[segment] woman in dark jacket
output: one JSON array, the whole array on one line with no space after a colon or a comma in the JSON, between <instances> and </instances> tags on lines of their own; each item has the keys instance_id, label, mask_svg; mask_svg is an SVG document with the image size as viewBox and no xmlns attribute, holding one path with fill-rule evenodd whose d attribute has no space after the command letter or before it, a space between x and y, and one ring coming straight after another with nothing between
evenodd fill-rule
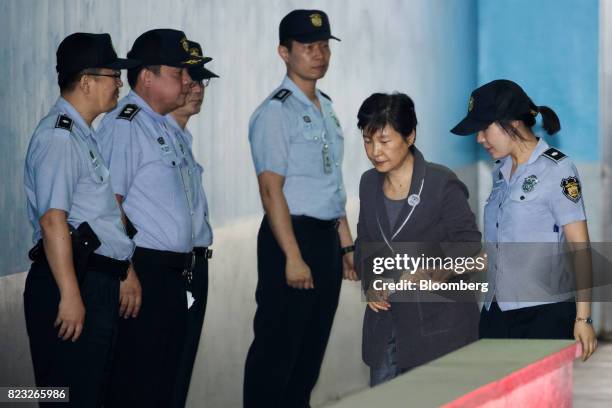
<instances>
[{"instance_id":1,"label":"woman in dark jacket","mask_svg":"<svg viewBox=\"0 0 612 408\"><path fill-rule=\"evenodd\" d=\"M368 302L365 312L363 330L363 360L371 369L371 386L384 382L412 368L425 363L476 340L478 336L478 309L472 292L401 290L389 295L387 291L380 291L380 281L418 280L433 277L422 270L412 274L401 270L387 271L381 275L372 274L374 258L403 256L448 259L473 256L479 252L481 236L467 201L468 190L450 169L427 161L415 146L417 120L413 102L407 95L396 93L392 95L377 93L364 100L358 114L358 127L362 131L365 151L374 168L362 174L360 185L360 209L356 244L355 265L362 279ZM469 280L466 275L456 275L452 270L443 278L439 269L433 280L453 282Z\"/></svg>"}]
</instances>

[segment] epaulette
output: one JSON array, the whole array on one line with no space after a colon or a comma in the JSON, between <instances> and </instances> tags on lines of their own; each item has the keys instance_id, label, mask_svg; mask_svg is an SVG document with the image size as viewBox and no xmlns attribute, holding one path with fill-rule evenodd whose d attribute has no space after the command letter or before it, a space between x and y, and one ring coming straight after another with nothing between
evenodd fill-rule
<instances>
[{"instance_id":1,"label":"epaulette","mask_svg":"<svg viewBox=\"0 0 612 408\"><path fill-rule=\"evenodd\" d=\"M323 92L319 90L320 94L323 96L331 102L332 100L328 95Z\"/></svg>"},{"instance_id":2,"label":"epaulette","mask_svg":"<svg viewBox=\"0 0 612 408\"><path fill-rule=\"evenodd\" d=\"M61 114L60 114L57 119L56 121L55 128L59 128L71 131L71 130L73 126L73 120L69 117L65 115Z\"/></svg>"},{"instance_id":3,"label":"epaulette","mask_svg":"<svg viewBox=\"0 0 612 408\"><path fill-rule=\"evenodd\" d=\"M565 154L558 150L554 148L549 148L549 149L545 151L542 155L557 163L567 157Z\"/></svg>"},{"instance_id":4,"label":"epaulette","mask_svg":"<svg viewBox=\"0 0 612 408\"><path fill-rule=\"evenodd\" d=\"M282 88L284 89L281 89L274 95L272 99L281 100L279 101L284 102L292 93L292 91Z\"/></svg>"},{"instance_id":5,"label":"epaulette","mask_svg":"<svg viewBox=\"0 0 612 408\"><path fill-rule=\"evenodd\" d=\"M134 104L127 104L123 109L118 115L117 118L120 119L124 119L130 121L131 121L141 109L141 108Z\"/></svg>"}]
</instances>

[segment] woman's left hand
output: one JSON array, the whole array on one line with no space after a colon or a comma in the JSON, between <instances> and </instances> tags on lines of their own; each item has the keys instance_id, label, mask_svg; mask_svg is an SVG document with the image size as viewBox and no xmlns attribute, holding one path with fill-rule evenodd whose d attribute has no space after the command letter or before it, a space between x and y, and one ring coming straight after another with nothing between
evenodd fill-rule
<instances>
[{"instance_id":1,"label":"woman's left hand","mask_svg":"<svg viewBox=\"0 0 612 408\"><path fill-rule=\"evenodd\" d=\"M597 340L595 332L592 326L585 322L579 321L574 322L574 335L575 339L581 343L582 347L582 360L585 361L593 354L597 347Z\"/></svg>"}]
</instances>

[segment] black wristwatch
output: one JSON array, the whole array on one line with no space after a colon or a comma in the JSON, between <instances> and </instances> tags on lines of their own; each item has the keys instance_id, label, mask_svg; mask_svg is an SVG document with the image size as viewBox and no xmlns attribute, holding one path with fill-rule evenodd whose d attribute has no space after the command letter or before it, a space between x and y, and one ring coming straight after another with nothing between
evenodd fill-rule
<instances>
[{"instance_id":1,"label":"black wristwatch","mask_svg":"<svg viewBox=\"0 0 612 408\"><path fill-rule=\"evenodd\" d=\"M584 318L576 317L575 321L578 322L584 322L590 325L594 324L593 323L593 321L591 317L590 316L586 318Z\"/></svg>"},{"instance_id":2,"label":"black wristwatch","mask_svg":"<svg viewBox=\"0 0 612 408\"><path fill-rule=\"evenodd\" d=\"M342 247L341 250L341 255L345 255L351 252L354 252L355 250L355 246L353 245L349 245L351 246Z\"/></svg>"}]
</instances>

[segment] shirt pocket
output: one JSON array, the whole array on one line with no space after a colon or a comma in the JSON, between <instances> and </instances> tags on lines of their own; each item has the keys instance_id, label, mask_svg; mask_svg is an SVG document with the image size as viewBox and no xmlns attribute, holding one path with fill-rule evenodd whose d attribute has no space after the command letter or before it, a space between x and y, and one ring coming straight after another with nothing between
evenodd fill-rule
<instances>
[{"instance_id":1,"label":"shirt pocket","mask_svg":"<svg viewBox=\"0 0 612 408\"><path fill-rule=\"evenodd\" d=\"M323 131L321 128L310 123L304 123L299 126L297 133L290 144L287 176L308 176L317 177L323 175L323 165L324 143L322 139Z\"/></svg>"},{"instance_id":2,"label":"shirt pocket","mask_svg":"<svg viewBox=\"0 0 612 408\"><path fill-rule=\"evenodd\" d=\"M514 235L519 242L556 242L558 239L558 233L554 231L554 222L552 222L551 214L547 204L547 198L542 190L537 190L529 192L525 192L520 185L511 190L504 213L505 221L514 231Z\"/></svg>"}]
</instances>

